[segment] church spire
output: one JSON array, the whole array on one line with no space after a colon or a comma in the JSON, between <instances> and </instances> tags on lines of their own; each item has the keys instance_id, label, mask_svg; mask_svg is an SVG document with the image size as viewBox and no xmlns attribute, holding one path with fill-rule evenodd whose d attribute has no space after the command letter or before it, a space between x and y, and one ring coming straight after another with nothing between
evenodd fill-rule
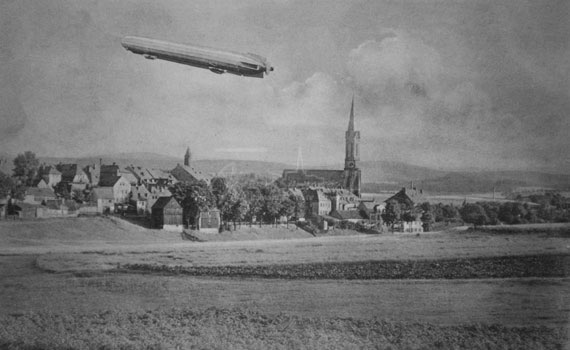
<instances>
[{"instance_id":1,"label":"church spire","mask_svg":"<svg viewBox=\"0 0 570 350\"><path fill-rule=\"evenodd\" d=\"M349 132L353 132L354 130L354 96L353 94L352 99L351 108L349 122L348 126L348 130Z\"/></svg>"}]
</instances>

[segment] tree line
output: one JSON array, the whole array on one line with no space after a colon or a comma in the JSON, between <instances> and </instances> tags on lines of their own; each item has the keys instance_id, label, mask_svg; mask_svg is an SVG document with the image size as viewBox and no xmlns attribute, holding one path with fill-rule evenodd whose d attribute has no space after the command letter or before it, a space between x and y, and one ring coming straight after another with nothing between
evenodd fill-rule
<instances>
[{"instance_id":1,"label":"tree line","mask_svg":"<svg viewBox=\"0 0 570 350\"><path fill-rule=\"evenodd\" d=\"M228 178L216 177L212 179L209 185L203 181L192 183L179 182L173 185L168 189L185 210L185 215L189 218L195 218L199 212L215 208L219 210L223 225L227 230L232 223L235 230L238 223L247 222L251 225L255 222L274 223L282 217L289 219L293 217L299 217L303 215L305 208L305 204L303 199L285 191L272 180L268 178L252 174L236 176Z\"/></svg>"}]
</instances>

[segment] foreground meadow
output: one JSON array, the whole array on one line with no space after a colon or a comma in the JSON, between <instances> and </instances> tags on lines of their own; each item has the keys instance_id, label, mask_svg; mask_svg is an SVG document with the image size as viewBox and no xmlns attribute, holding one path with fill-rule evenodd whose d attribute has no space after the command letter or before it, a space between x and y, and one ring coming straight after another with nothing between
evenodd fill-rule
<instances>
[{"instance_id":1,"label":"foreground meadow","mask_svg":"<svg viewBox=\"0 0 570 350\"><path fill-rule=\"evenodd\" d=\"M0 227L0 349L184 349L188 348L225 349L562 349L568 346L570 311L570 240L564 231L496 234L479 232L455 231L417 235L305 237L302 231L279 229L246 234L265 238L252 241L236 241L202 243L183 241L180 235L142 229L116 219L93 218L73 221L69 227L58 221L27 222L21 228L13 222ZM274 269L291 275L268 277L256 273ZM394 279L386 279L385 273L396 274ZM325 273L321 278L314 278L314 273Z\"/></svg>"}]
</instances>

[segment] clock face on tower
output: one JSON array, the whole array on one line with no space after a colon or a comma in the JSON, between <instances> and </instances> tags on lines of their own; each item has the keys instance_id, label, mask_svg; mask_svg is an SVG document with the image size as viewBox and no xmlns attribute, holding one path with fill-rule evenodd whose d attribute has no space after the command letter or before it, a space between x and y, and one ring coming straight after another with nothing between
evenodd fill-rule
<instances>
[{"instance_id":1,"label":"clock face on tower","mask_svg":"<svg viewBox=\"0 0 570 350\"><path fill-rule=\"evenodd\" d=\"M347 164L347 167L350 168L354 168L355 165L353 161L349 161Z\"/></svg>"}]
</instances>

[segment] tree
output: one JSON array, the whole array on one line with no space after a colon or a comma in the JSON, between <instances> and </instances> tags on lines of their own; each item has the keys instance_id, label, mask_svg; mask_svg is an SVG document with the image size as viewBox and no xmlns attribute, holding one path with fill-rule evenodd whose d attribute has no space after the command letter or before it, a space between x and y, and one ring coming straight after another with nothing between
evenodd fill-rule
<instances>
[{"instance_id":1,"label":"tree","mask_svg":"<svg viewBox=\"0 0 570 350\"><path fill-rule=\"evenodd\" d=\"M290 197L292 196L288 196L282 195L282 200L280 204L281 208L279 214L281 216L285 216L287 220L287 227L290 216L291 218L295 213L296 205L295 201Z\"/></svg>"},{"instance_id":2,"label":"tree","mask_svg":"<svg viewBox=\"0 0 570 350\"><path fill-rule=\"evenodd\" d=\"M39 165L39 161L36 157L34 152L29 151L24 152L26 153L20 154L13 160L14 166L13 172L15 177L17 177L21 180L24 185L28 186L32 186L34 181L38 174Z\"/></svg>"},{"instance_id":3,"label":"tree","mask_svg":"<svg viewBox=\"0 0 570 350\"><path fill-rule=\"evenodd\" d=\"M452 205L448 204L441 206L441 211L443 220L447 222L453 222L457 221L460 217L460 214L457 208ZM437 216L436 217L436 221L438 221Z\"/></svg>"},{"instance_id":4,"label":"tree","mask_svg":"<svg viewBox=\"0 0 570 350\"><path fill-rule=\"evenodd\" d=\"M416 220L416 215L410 210L408 210L401 214L401 219L406 222L412 222Z\"/></svg>"},{"instance_id":5,"label":"tree","mask_svg":"<svg viewBox=\"0 0 570 350\"><path fill-rule=\"evenodd\" d=\"M383 220L389 225L391 226L392 232L394 228L394 224L398 222L400 219L401 214L401 210L400 206L398 202L394 200L389 200L386 205L385 212L382 216Z\"/></svg>"},{"instance_id":6,"label":"tree","mask_svg":"<svg viewBox=\"0 0 570 350\"><path fill-rule=\"evenodd\" d=\"M431 230L431 226L434 221L434 219L432 213L429 211L424 211L420 219L422 221L424 230L425 232L429 232Z\"/></svg>"},{"instance_id":7,"label":"tree","mask_svg":"<svg viewBox=\"0 0 570 350\"><path fill-rule=\"evenodd\" d=\"M289 198L294 204L293 213L292 215L296 218L304 217L305 209L306 211L305 201L303 197L302 196L298 196L294 194L289 194Z\"/></svg>"},{"instance_id":8,"label":"tree","mask_svg":"<svg viewBox=\"0 0 570 350\"><path fill-rule=\"evenodd\" d=\"M264 221L275 222L280 213L282 209L282 200L283 194L281 189L276 186L272 184L269 184L261 187L261 193L263 197L263 204L262 206Z\"/></svg>"},{"instance_id":9,"label":"tree","mask_svg":"<svg viewBox=\"0 0 570 350\"><path fill-rule=\"evenodd\" d=\"M69 186L68 184L64 182L61 182L57 184L54 189L55 193L61 198L66 199L66 200L71 199L71 195L69 191Z\"/></svg>"},{"instance_id":10,"label":"tree","mask_svg":"<svg viewBox=\"0 0 570 350\"><path fill-rule=\"evenodd\" d=\"M87 197L85 191L80 189L73 189L71 194L71 198L75 200L76 202L81 203L85 202L87 201Z\"/></svg>"},{"instance_id":11,"label":"tree","mask_svg":"<svg viewBox=\"0 0 570 350\"><path fill-rule=\"evenodd\" d=\"M183 208L185 215L185 222L190 225L195 223L195 219L201 211L207 210L211 208L215 205L215 200L207 184L203 181L195 183L179 182L169 188L170 191Z\"/></svg>"},{"instance_id":12,"label":"tree","mask_svg":"<svg viewBox=\"0 0 570 350\"><path fill-rule=\"evenodd\" d=\"M244 220L246 215L249 210L249 205L247 201L244 193L239 189L233 189L231 192L231 200L227 202L229 206L229 213L228 220L233 222L234 226L234 231L236 228L236 222L240 222Z\"/></svg>"},{"instance_id":13,"label":"tree","mask_svg":"<svg viewBox=\"0 0 570 350\"><path fill-rule=\"evenodd\" d=\"M224 228L229 220L228 218L231 204L229 202L231 198L229 198L228 187L224 178L220 177L216 177L212 179L210 185L212 194L214 199L215 205L220 212L220 216L223 222L221 227Z\"/></svg>"},{"instance_id":14,"label":"tree","mask_svg":"<svg viewBox=\"0 0 570 350\"><path fill-rule=\"evenodd\" d=\"M472 223L475 229L478 226L484 225L488 222L488 218L483 207L478 204L466 203L461 209L460 213L463 220L467 223Z\"/></svg>"},{"instance_id":15,"label":"tree","mask_svg":"<svg viewBox=\"0 0 570 350\"><path fill-rule=\"evenodd\" d=\"M15 188L15 184L11 177L1 172L0 173L0 198L3 198L7 196L12 194L13 189Z\"/></svg>"}]
</instances>

